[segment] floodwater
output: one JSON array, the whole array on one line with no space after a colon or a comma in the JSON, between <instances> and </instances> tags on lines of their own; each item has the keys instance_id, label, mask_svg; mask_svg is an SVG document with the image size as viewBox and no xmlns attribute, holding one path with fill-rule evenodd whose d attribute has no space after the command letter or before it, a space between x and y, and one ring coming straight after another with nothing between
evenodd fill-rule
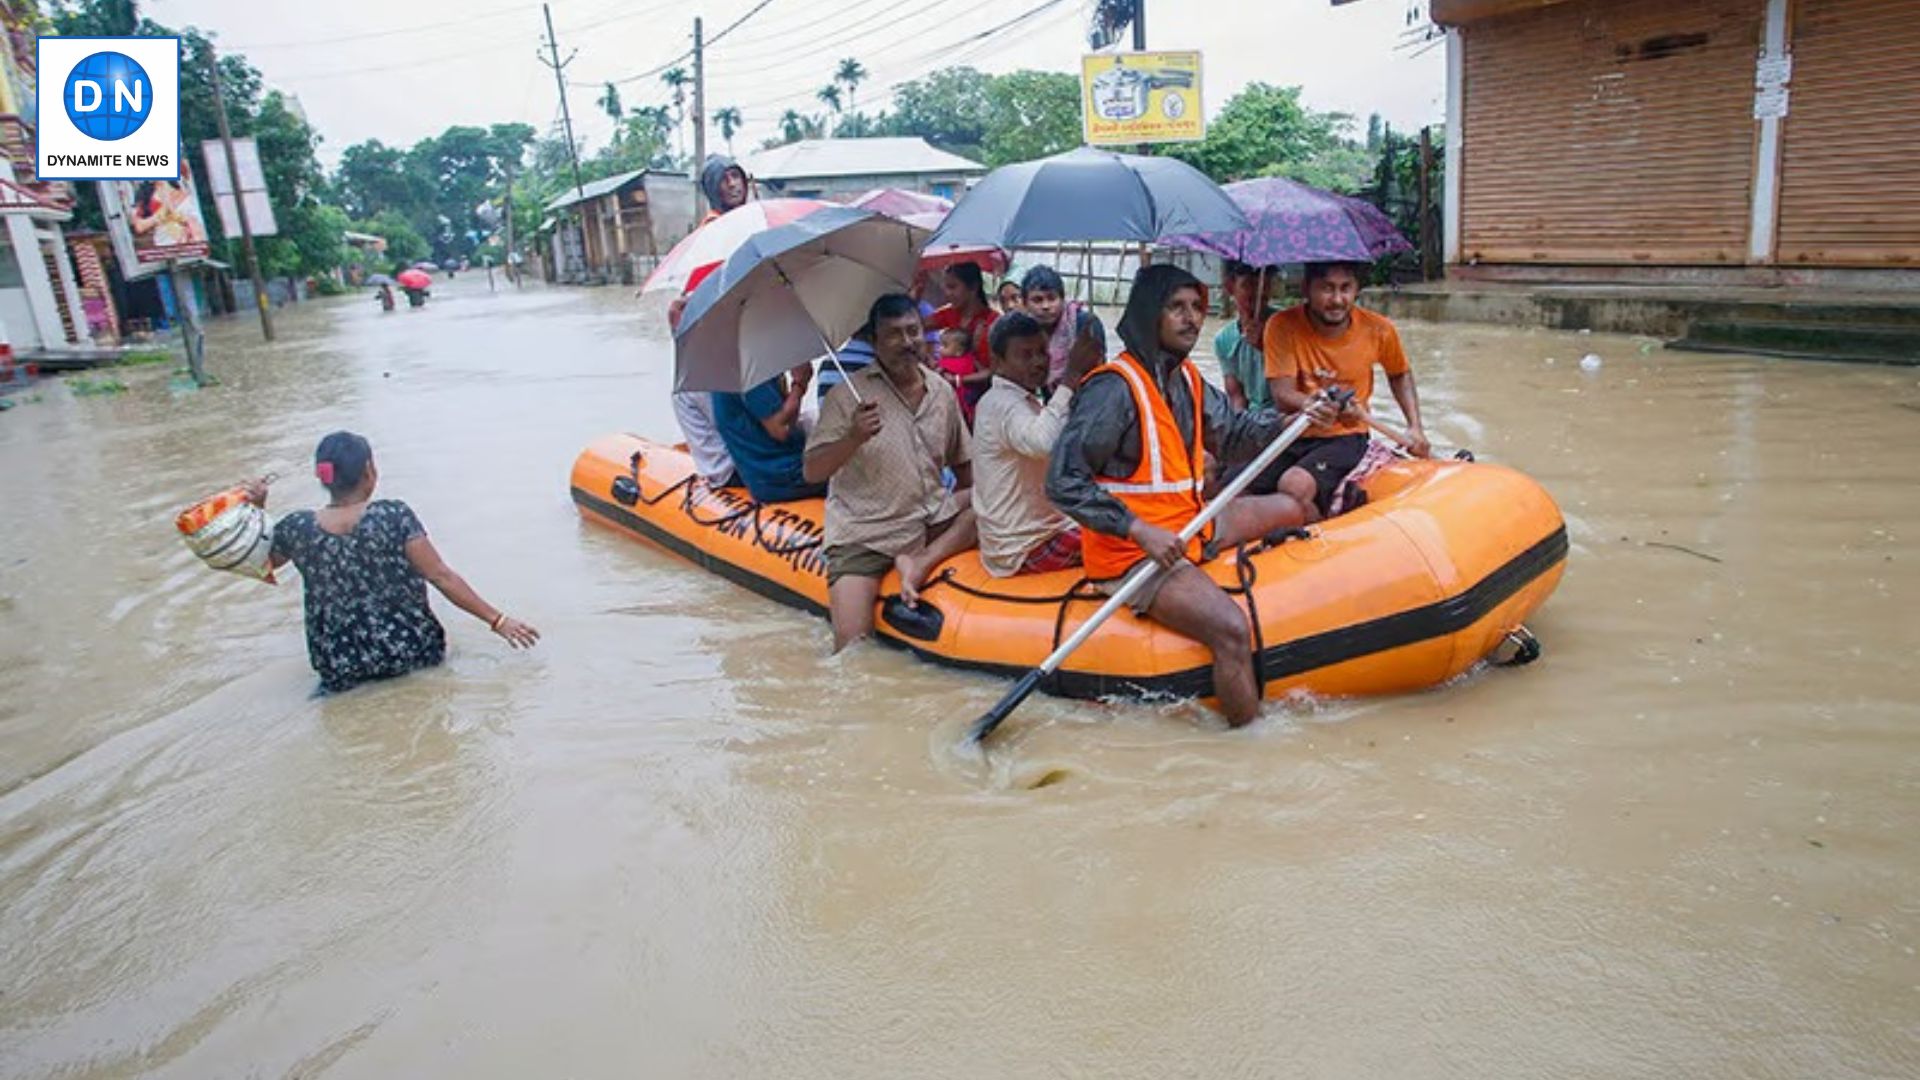
<instances>
[{"instance_id":1,"label":"floodwater","mask_svg":"<svg viewBox=\"0 0 1920 1080\"><path fill-rule=\"evenodd\" d=\"M54 382L0 421L0 1076L77 1077L1883 1077L1920 1075L1920 550L1920 371L1670 354L1631 339L1463 326L1406 326L1436 439L1527 470L1562 501L1575 544L1566 581L1535 622L1544 661L1387 701L1275 704L1253 729L1226 734L1193 706L1103 706L1035 698L1014 717L986 768L953 753L960 731L1005 685L869 646L830 660L825 626L579 519L566 496L571 457L596 432L669 432L667 348L626 289L501 291L464 274L422 311L382 315L366 296L283 309L273 346L243 319L212 331L213 390L174 392L163 369L125 373L126 394L80 397ZM453 654L444 669L322 700L305 661L296 580L274 588L203 570L173 535L173 512L239 476L276 470L276 510L320 502L305 464L319 435L340 426L371 436L387 495L406 499L481 593L546 632L538 650L518 655L443 603Z\"/></svg>"}]
</instances>

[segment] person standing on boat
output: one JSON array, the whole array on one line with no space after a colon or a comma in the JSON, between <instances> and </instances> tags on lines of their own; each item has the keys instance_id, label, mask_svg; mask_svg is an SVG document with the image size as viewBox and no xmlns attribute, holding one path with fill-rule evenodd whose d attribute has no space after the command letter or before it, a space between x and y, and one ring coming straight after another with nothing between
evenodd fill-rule
<instances>
[{"instance_id":1,"label":"person standing on boat","mask_svg":"<svg viewBox=\"0 0 1920 1080\"><path fill-rule=\"evenodd\" d=\"M1344 410L1326 421L1314 424L1251 488L1257 491L1279 490L1311 506L1314 521L1327 515L1342 483L1365 456L1370 436L1365 414L1369 408L1376 365L1387 374L1390 389L1407 422L1408 453L1427 458L1432 450L1423 430L1417 390L1409 362L1394 324L1384 316L1357 307L1362 269L1351 263L1308 263L1304 276L1304 303L1276 314L1266 322L1263 351L1269 388L1277 408L1298 412L1315 393L1339 387L1354 394Z\"/></svg>"},{"instance_id":2,"label":"person standing on boat","mask_svg":"<svg viewBox=\"0 0 1920 1080\"><path fill-rule=\"evenodd\" d=\"M1235 307L1235 317L1214 336L1214 351L1222 373L1225 392L1236 409L1241 411L1264 408L1272 404L1263 350L1265 324L1274 313L1271 299L1279 268L1250 266L1237 261L1228 261L1224 268L1225 287Z\"/></svg>"},{"instance_id":3,"label":"person standing on boat","mask_svg":"<svg viewBox=\"0 0 1920 1080\"><path fill-rule=\"evenodd\" d=\"M733 459L722 436L710 394L698 391L677 391L671 396L674 414L695 465L695 470L710 486L721 487L735 483L738 477ZM701 222L703 226L747 202L751 184L744 170L730 157L712 154L703 165L700 181L711 210ZM695 270L681 296L673 300L668 309L669 328L676 329L688 295L720 264Z\"/></svg>"},{"instance_id":4,"label":"person standing on boat","mask_svg":"<svg viewBox=\"0 0 1920 1080\"><path fill-rule=\"evenodd\" d=\"M914 300L903 294L889 294L873 303L868 321L876 362L856 372L827 396L805 450L804 479L809 483L827 483L824 548L836 651L871 633L881 581L890 570L899 570L902 600L917 604L918 588L936 565L976 544L977 534L971 503L971 442L956 398L924 365L924 328ZM951 490L943 481L943 470L951 470L957 482Z\"/></svg>"},{"instance_id":5,"label":"person standing on boat","mask_svg":"<svg viewBox=\"0 0 1920 1080\"><path fill-rule=\"evenodd\" d=\"M302 574L308 656L326 692L341 692L368 681L389 678L442 663L446 653L445 631L430 609L426 587L429 583L457 607L484 622L514 648L529 648L539 640L539 631L493 607L444 561L411 508L399 500L373 500L378 474L367 439L341 430L325 437L315 451L315 474L331 497L326 508L287 514L273 528L270 563L275 569L291 561ZM264 509L268 494L266 480L249 482L248 498Z\"/></svg>"},{"instance_id":6,"label":"person standing on boat","mask_svg":"<svg viewBox=\"0 0 1920 1080\"><path fill-rule=\"evenodd\" d=\"M1250 461L1293 419L1272 411L1238 413L1220 390L1201 378L1189 356L1199 340L1208 305L1205 287L1187 270L1164 264L1145 267L1136 277L1118 331L1126 350L1084 378L1049 464L1047 492L1057 506L1082 526L1086 574L1096 583L1113 590L1140 561L1151 559L1166 569L1131 601L1134 611L1207 646L1212 651L1214 689L1227 722L1238 727L1256 717L1262 692L1255 676L1248 619L1236 602L1196 565L1211 553L1306 522L1306 508L1289 495L1241 496L1215 518L1210 539L1182 543L1177 534L1202 510L1203 454L1210 451L1229 466Z\"/></svg>"},{"instance_id":7,"label":"person standing on boat","mask_svg":"<svg viewBox=\"0 0 1920 1080\"><path fill-rule=\"evenodd\" d=\"M1082 565L1082 536L1079 527L1048 500L1045 477L1053 449L1066 422L1077 385L1104 358L1100 347L1085 337L1066 370L1066 379L1044 398L1050 375L1047 332L1033 316L1018 311L1002 316L990 334L994 379L976 412L973 448L975 468L974 500L983 566L995 577L1062 570Z\"/></svg>"},{"instance_id":8,"label":"person standing on boat","mask_svg":"<svg viewBox=\"0 0 1920 1080\"><path fill-rule=\"evenodd\" d=\"M710 208L702 224L709 222L745 204L749 198L751 181L744 169L733 159L724 155L715 154L708 157L702 168L700 182Z\"/></svg>"}]
</instances>

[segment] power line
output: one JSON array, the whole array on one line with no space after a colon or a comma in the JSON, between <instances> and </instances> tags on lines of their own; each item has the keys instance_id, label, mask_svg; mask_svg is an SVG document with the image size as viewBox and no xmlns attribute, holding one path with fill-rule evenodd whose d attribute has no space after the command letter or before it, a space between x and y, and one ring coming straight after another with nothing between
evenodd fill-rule
<instances>
[{"instance_id":1,"label":"power line","mask_svg":"<svg viewBox=\"0 0 1920 1080\"><path fill-rule=\"evenodd\" d=\"M891 90L938 67L958 66L963 58L958 55L963 49L977 54L991 46L997 36L1005 34L1047 11L1065 4L1069 0L1043 0L1045 1L985 30L979 31L887 66L887 89ZM739 107L756 110L773 108L803 99L812 100L816 88L795 90L770 97ZM882 80L876 75L876 85Z\"/></svg>"},{"instance_id":2,"label":"power line","mask_svg":"<svg viewBox=\"0 0 1920 1080\"><path fill-rule=\"evenodd\" d=\"M788 102L803 96L812 100L820 84L811 76L803 78L786 80L783 88L761 99L759 104ZM922 5L910 15L915 17L928 15L953 0L932 0ZM887 71L900 71L911 65L918 58L911 58L890 64L882 62L879 67ZM810 43L797 51L803 53L818 54L827 47ZM819 62L819 55L804 55L799 59L803 62ZM870 72L870 78L875 86L881 85L878 72ZM954 45L940 47L934 52L943 52ZM757 76L766 68L757 68L753 74ZM766 87L757 85L756 90L766 91ZM849 41L840 41L840 45L847 45Z\"/></svg>"},{"instance_id":3,"label":"power line","mask_svg":"<svg viewBox=\"0 0 1920 1080\"><path fill-rule=\"evenodd\" d=\"M829 39L837 36L854 37L865 36L859 28L869 25L878 18L893 16L896 22L909 16L885 6L877 13L857 20L847 21L852 14L875 3L890 4L892 0L857 0L853 5L836 13L836 20L830 24L815 23L804 29L825 31L819 37L797 41L788 40L787 35L796 32L788 30L735 42L735 48L727 53L727 58L733 60L751 60L763 57L792 56L799 53L798 59L817 59L807 54L818 48L831 47ZM845 31L854 31L850 36Z\"/></svg>"},{"instance_id":4,"label":"power line","mask_svg":"<svg viewBox=\"0 0 1920 1080\"><path fill-rule=\"evenodd\" d=\"M572 84L582 88L597 88L609 83L619 86L654 77L693 57L693 50L689 48L671 59L643 72L623 77L595 82L581 82ZM770 5L775 0L761 0L755 6L707 41L705 46L710 47Z\"/></svg>"},{"instance_id":5,"label":"power line","mask_svg":"<svg viewBox=\"0 0 1920 1080\"><path fill-rule=\"evenodd\" d=\"M705 42L709 46L723 39L744 24L750 19L771 4L774 0L761 0L753 8Z\"/></svg>"}]
</instances>

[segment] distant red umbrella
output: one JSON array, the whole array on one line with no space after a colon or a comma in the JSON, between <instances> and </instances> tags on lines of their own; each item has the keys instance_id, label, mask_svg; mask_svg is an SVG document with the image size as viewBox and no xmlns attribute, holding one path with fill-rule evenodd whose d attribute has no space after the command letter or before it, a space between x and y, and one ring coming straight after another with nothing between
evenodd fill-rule
<instances>
[{"instance_id":1,"label":"distant red umbrella","mask_svg":"<svg viewBox=\"0 0 1920 1080\"><path fill-rule=\"evenodd\" d=\"M410 268L397 275L395 280L403 289L422 290L429 288L432 283L432 278L425 272L417 268Z\"/></svg>"},{"instance_id":2,"label":"distant red umbrella","mask_svg":"<svg viewBox=\"0 0 1920 1080\"><path fill-rule=\"evenodd\" d=\"M953 209L953 202L943 197L896 188L882 188L867 191L850 200L848 205L871 210L917 224L913 219L913 214L934 213L942 218Z\"/></svg>"},{"instance_id":3,"label":"distant red umbrella","mask_svg":"<svg viewBox=\"0 0 1920 1080\"><path fill-rule=\"evenodd\" d=\"M926 270L944 269L958 263L972 263L980 267L985 274L1002 274L1010 264L1008 254L999 248L988 246L969 246L923 252L919 265Z\"/></svg>"}]
</instances>

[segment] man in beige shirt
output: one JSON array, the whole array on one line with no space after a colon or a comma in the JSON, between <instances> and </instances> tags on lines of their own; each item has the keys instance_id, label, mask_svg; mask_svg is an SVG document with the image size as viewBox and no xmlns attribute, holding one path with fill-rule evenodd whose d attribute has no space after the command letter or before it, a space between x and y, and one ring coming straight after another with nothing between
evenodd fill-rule
<instances>
[{"instance_id":1,"label":"man in beige shirt","mask_svg":"<svg viewBox=\"0 0 1920 1080\"><path fill-rule=\"evenodd\" d=\"M1049 334L1031 315L1013 311L996 322L990 335L994 379L976 409L974 436L975 481L974 497L983 566L996 577L1061 570L1081 565L1080 533L1075 523L1052 504L1045 491L1046 475L1052 450L1067 417L1075 387L1103 357L1099 344L1085 334L1072 346L1060 386L1043 402L1039 396L1050 377Z\"/></svg>"},{"instance_id":2,"label":"man in beige shirt","mask_svg":"<svg viewBox=\"0 0 1920 1080\"><path fill-rule=\"evenodd\" d=\"M893 568L900 572L902 600L917 604L918 588L937 565L976 544L977 534L971 503L970 440L953 390L930 376L923 363L924 331L917 304L904 294L888 294L874 303L868 320L876 361L827 394L804 454L804 476L808 483L828 483L825 535L829 599L836 651L872 632L881 579ZM947 489L941 473L950 468L957 480L954 490Z\"/></svg>"}]
</instances>

